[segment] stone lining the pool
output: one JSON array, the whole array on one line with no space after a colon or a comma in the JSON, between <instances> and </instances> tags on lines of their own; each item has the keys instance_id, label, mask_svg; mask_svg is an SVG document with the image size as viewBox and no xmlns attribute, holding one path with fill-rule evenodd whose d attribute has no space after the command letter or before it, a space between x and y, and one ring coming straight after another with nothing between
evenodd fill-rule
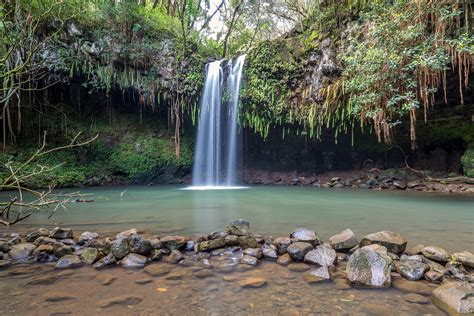
<instances>
[{"instance_id":1,"label":"stone lining the pool","mask_svg":"<svg viewBox=\"0 0 474 316\"><path fill-rule=\"evenodd\" d=\"M241 219L231 221L224 231L211 233L207 236L143 236L135 228L119 233L113 238L101 238L97 232L84 232L76 239L71 229L57 227L50 231L44 228L33 231L24 236L14 233L3 234L0 238L0 269L6 269L10 266L21 263L53 262L58 269L75 268L85 264L100 269L119 265L125 268L144 268L146 273L155 276L167 274L166 267L155 263L161 261L186 266L199 266L203 278L209 268L222 273L229 273L235 270L250 269L264 260L287 266L289 270L302 272L306 281L311 284L329 282L337 276L343 275L347 282L337 286L352 287L384 288L392 286L401 289L428 282L440 285L433 292L433 301L441 308L449 312L464 313L474 313L474 285L474 255L467 251L452 254L440 247L419 245L406 249L407 241L400 234L389 231L382 231L370 234L358 240L351 230L347 229L329 238L328 242L322 241L316 232L306 228L299 228L284 237L266 237L251 232L247 221ZM267 280L255 277L240 286L245 287L256 287L265 286Z\"/></svg>"}]
</instances>

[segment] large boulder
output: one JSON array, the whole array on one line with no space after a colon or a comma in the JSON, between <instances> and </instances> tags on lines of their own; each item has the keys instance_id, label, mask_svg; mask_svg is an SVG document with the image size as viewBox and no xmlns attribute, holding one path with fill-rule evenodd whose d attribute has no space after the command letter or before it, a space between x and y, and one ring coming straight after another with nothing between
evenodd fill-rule
<instances>
[{"instance_id":1,"label":"large boulder","mask_svg":"<svg viewBox=\"0 0 474 316\"><path fill-rule=\"evenodd\" d=\"M391 273L392 259L387 254L386 249L383 247L378 248L372 247L363 247L355 251L349 258L346 269L348 280L356 285L367 287L389 287L391 284Z\"/></svg>"},{"instance_id":2,"label":"large boulder","mask_svg":"<svg viewBox=\"0 0 474 316\"><path fill-rule=\"evenodd\" d=\"M129 242L130 250L131 252L140 254L145 255L149 255L151 254L152 246L150 240L145 239L142 235L136 234L134 234L129 237Z\"/></svg>"},{"instance_id":3,"label":"large boulder","mask_svg":"<svg viewBox=\"0 0 474 316\"><path fill-rule=\"evenodd\" d=\"M226 241L225 238L216 238L218 239L214 239L201 242L196 245L196 249L198 252L201 251L209 251L215 249L221 248L225 246L226 245Z\"/></svg>"},{"instance_id":4,"label":"large boulder","mask_svg":"<svg viewBox=\"0 0 474 316\"><path fill-rule=\"evenodd\" d=\"M354 233L350 229L346 229L338 234L334 235L329 238L330 242L330 245L336 250L348 250L358 245L358 241Z\"/></svg>"},{"instance_id":5,"label":"large boulder","mask_svg":"<svg viewBox=\"0 0 474 316\"><path fill-rule=\"evenodd\" d=\"M313 248L312 244L305 242L296 242L287 247L287 251L288 253L294 261L299 262L303 261L305 257L306 254L313 249Z\"/></svg>"},{"instance_id":6,"label":"large boulder","mask_svg":"<svg viewBox=\"0 0 474 316\"><path fill-rule=\"evenodd\" d=\"M333 249L327 244L323 244L318 246L313 250L309 251L305 256L304 258L304 262L321 266L332 266L335 262L337 257L336 255L336 251Z\"/></svg>"},{"instance_id":7,"label":"large boulder","mask_svg":"<svg viewBox=\"0 0 474 316\"><path fill-rule=\"evenodd\" d=\"M306 242L311 244L315 246L319 245L321 242L319 236L313 231L306 228L299 228L295 230L289 236L298 242Z\"/></svg>"},{"instance_id":8,"label":"large boulder","mask_svg":"<svg viewBox=\"0 0 474 316\"><path fill-rule=\"evenodd\" d=\"M111 243L111 251L115 258L120 259L124 258L129 252L130 250L128 241L126 238L122 237L114 240Z\"/></svg>"},{"instance_id":9,"label":"large boulder","mask_svg":"<svg viewBox=\"0 0 474 316\"><path fill-rule=\"evenodd\" d=\"M366 236L360 241L359 245L361 248L368 245L374 244L378 244L384 246L387 250L389 252L396 254L403 252L405 249L407 244L407 240L397 233L389 231L381 231L376 233L370 234Z\"/></svg>"},{"instance_id":10,"label":"large boulder","mask_svg":"<svg viewBox=\"0 0 474 316\"><path fill-rule=\"evenodd\" d=\"M227 225L226 229L227 233L231 235L244 236L250 234L249 222L246 221L242 219L235 219L237 220L233 220Z\"/></svg>"},{"instance_id":11,"label":"large boulder","mask_svg":"<svg viewBox=\"0 0 474 316\"><path fill-rule=\"evenodd\" d=\"M467 251L465 251L458 253L454 253L453 256L456 260L457 261L461 263L466 267L469 268L474 269L474 254L471 253Z\"/></svg>"},{"instance_id":12,"label":"large boulder","mask_svg":"<svg viewBox=\"0 0 474 316\"><path fill-rule=\"evenodd\" d=\"M473 294L474 288L472 284L465 282L451 282L440 286L433 291L433 300L436 305L451 315L460 314L469 314L474 313L474 298Z\"/></svg>"},{"instance_id":13,"label":"large boulder","mask_svg":"<svg viewBox=\"0 0 474 316\"><path fill-rule=\"evenodd\" d=\"M429 269L429 265L419 260L407 259L409 260L403 260L398 263L397 268L397 269L401 276L411 281L415 281L420 280L424 277L425 271L426 273Z\"/></svg>"},{"instance_id":14,"label":"large boulder","mask_svg":"<svg viewBox=\"0 0 474 316\"><path fill-rule=\"evenodd\" d=\"M9 252L9 255L13 261L23 261L28 259L36 248L36 245L31 243L21 243L13 245L12 245Z\"/></svg>"},{"instance_id":15,"label":"large boulder","mask_svg":"<svg viewBox=\"0 0 474 316\"><path fill-rule=\"evenodd\" d=\"M450 255L447 251L440 247L433 246L429 246L422 249L422 255L429 259L440 262L446 262L450 259Z\"/></svg>"}]
</instances>

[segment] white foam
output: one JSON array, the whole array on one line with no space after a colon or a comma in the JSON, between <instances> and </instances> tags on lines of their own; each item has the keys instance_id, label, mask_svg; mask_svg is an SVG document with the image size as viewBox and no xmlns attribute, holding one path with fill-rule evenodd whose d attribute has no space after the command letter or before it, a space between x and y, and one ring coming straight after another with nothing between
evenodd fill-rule
<instances>
[{"instance_id":1,"label":"white foam","mask_svg":"<svg viewBox=\"0 0 474 316\"><path fill-rule=\"evenodd\" d=\"M184 188L180 189L182 190L194 190L198 191L211 190L233 190L246 189L249 187L243 186L192 186Z\"/></svg>"}]
</instances>

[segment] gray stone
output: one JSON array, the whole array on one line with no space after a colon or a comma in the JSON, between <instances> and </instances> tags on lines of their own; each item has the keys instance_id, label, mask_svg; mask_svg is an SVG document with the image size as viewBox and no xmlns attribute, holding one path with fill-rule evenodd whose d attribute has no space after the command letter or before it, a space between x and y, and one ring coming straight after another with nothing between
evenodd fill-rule
<instances>
[{"instance_id":1,"label":"gray stone","mask_svg":"<svg viewBox=\"0 0 474 316\"><path fill-rule=\"evenodd\" d=\"M288 246L291 244L291 239L287 237L277 237L273 242L274 245L276 246L278 254L281 255L285 254L287 251Z\"/></svg>"},{"instance_id":2,"label":"gray stone","mask_svg":"<svg viewBox=\"0 0 474 316\"><path fill-rule=\"evenodd\" d=\"M463 264L463 266L473 269L474 269L474 254L471 253L467 251L465 251L458 253L454 253L453 256L455 259L457 261Z\"/></svg>"},{"instance_id":3,"label":"gray stone","mask_svg":"<svg viewBox=\"0 0 474 316\"><path fill-rule=\"evenodd\" d=\"M331 278L329 271L327 266L322 266L317 269L310 270L310 271L305 273L304 276L305 281L310 284L320 283L322 282L329 281Z\"/></svg>"},{"instance_id":4,"label":"gray stone","mask_svg":"<svg viewBox=\"0 0 474 316\"><path fill-rule=\"evenodd\" d=\"M231 259L227 258L223 258L219 260L213 260L212 263L213 269L217 270L217 271L226 273L228 272L232 272L239 264L238 260Z\"/></svg>"},{"instance_id":5,"label":"gray stone","mask_svg":"<svg viewBox=\"0 0 474 316\"><path fill-rule=\"evenodd\" d=\"M277 263L281 265L286 266L292 262L292 260L288 253L286 253L278 257Z\"/></svg>"},{"instance_id":6,"label":"gray stone","mask_svg":"<svg viewBox=\"0 0 474 316\"><path fill-rule=\"evenodd\" d=\"M260 248L246 248L243 253L248 256L254 257L258 259L261 259L263 255L262 249Z\"/></svg>"},{"instance_id":7,"label":"gray stone","mask_svg":"<svg viewBox=\"0 0 474 316\"><path fill-rule=\"evenodd\" d=\"M256 241L254 237L250 236L239 236L238 239L238 245L244 249L249 248L256 248L260 247L260 244Z\"/></svg>"},{"instance_id":8,"label":"gray stone","mask_svg":"<svg viewBox=\"0 0 474 316\"><path fill-rule=\"evenodd\" d=\"M314 250L309 251L304 258L304 262L321 266L333 266L336 261L336 251L326 244L325 244L317 246Z\"/></svg>"},{"instance_id":9,"label":"gray stone","mask_svg":"<svg viewBox=\"0 0 474 316\"><path fill-rule=\"evenodd\" d=\"M147 257L144 256L139 254L133 253L129 253L128 255L123 258L120 262L120 266L127 268L139 268L144 267L147 261Z\"/></svg>"},{"instance_id":10,"label":"gray stone","mask_svg":"<svg viewBox=\"0 0 474 316\"><path fill-rule=\"evenodd\" d=\"M124 258L129 252L129 244L127 239L122 237L123 238L118 238L112 241L111 244L111 251L115 258L120 259Z\"/></svg>"},{"instance_id":11,"label":"gray stone","mask_svg":"<svg viewBox=\"0 0 474 316\"><path fill-rule=\"evenodd\" d=\"M81 234L79 238L78 243L82 245L95 239L97 239L100 237L98 233L94 232L90 232L86 231Z\"/></svg>"},{"instance_id":12,"label":"gray stone","mask_svg":"<svg viewBox=\"0 0 474 316\"><path fill-rule=\"evenodd\" d=\"M364 247L355 251L349 258L346 269L348 278L353 284L361 286L372 287L389 287L391 283L391 272L392 260L388 255L381 250L374 250L374 248Z\"/></svg>"},{"instance_id":13,"label":"gray stone","mask_svg":"<svg viewBox=\"0 0 474 316\"><path fill-rule=\"evenodd\" d=\"M188 240L188 239L182 236L166 236L161 239L161 243L162 247L167 249L171 251L174 250L178 250L183 248L186 244Z\"/></svg>"},{"instance_id":14,"label":"gray stone","mask_svg":"<svg viewBox=\"0 0 474 316\"><path fill-rule=\"evenodd\" d=\"M9 254L9 255L13 261L23 261L28 259L36 248L36 245L35 245L31 243L21 243L13 245L10 249Z\"/></svg>"},{"instance_id":15,"label":"gray stone","mask_svg":"<svg viewBox=\"0 0 474 316\"><path fill-rule=\"evenodd\" d=\"M152 247L150 241L146 239L141 235L137 234L132 234L129 238L130 253L131 252L141 254L146 256L151 254Z\"/></svg>"},{"instance_id":16,"label":"gray stone","mask_svg":"<svg viewBox=\"0 0 474 316\"><path fill-rule=\"evenodd\" d=\"M433 300L435 304L440 308L445 311L449 314L465 314L474 313L474 298L473 291L474 289L472 284L465 282L451 282L440 286L433 291Z\"/></svg>"},{"instance_id":17,"label":"gray stone","mask_svg":"<svg viewBox=\"0 0 474 316\"><path fill-rule=\"evenodd\" d=\"M73 233L71 229L56 227L50 232L49 237L57 239L64 239L73 238Z\"/></svg>"},{"instance_id":18,"label":"gray stone","mask_svg":"<svg viewBox=\"0 0 474 316\"><path fill-rule=\"evenodd\" d=\"M228 235L225 237L226 245L229 246L235 246L239 245L239 237L235 235Z\"/></svg>"},{"instance_id":19,"label":"gray stone","mask_svg":"<svg viewBox=\"0 0 474 316\"><path fill-rule=\"evenodd\" d=\"M85 263L90 264L94 264L97 260L99 256L99 252L98 249L94 248L86 247L87 248L83 248L81 254L81 258Z\"/></svg>"},{"instance_id":20,"label":"gray stone","mask_svg":"<svg viewBox=\"0 0 474 316\"><path fill-rule=\"evenodd\" d=\"M72 254L74 252L74 248L70 246L63 245L59 245L55 250L54 253L57 258L60 258L66 255Z\"/></svg>"},{"instance_id":21,"label":"gray stone","mask_svg":"<svg viewBox=\"0 0 474 316\"><path fill-rule=\"evenodd\" d=\"M407 242L400 234L389 231L381 231L376 233L370 234L366 236L360 241L359 246L362 247L372 244L378 244L383 246L387 248L387 251L396 254L403 252L405 250Z\"/></svg>"},{"instance_id":22,"label":"gray stone","mask_svg":"<svg viewBox=\"0 0 474 316\"><path fill-rule=\"evenodd\" d=\"M173 263L177 263L183 259L184 258L182 253L178 250L172 250L170 254L167 259L168 262Z\"/></svg>"},{"instance_id":23,"label":"gray stone","mask_svg":"<svg viewBox=\"0 0 474 316\"><path fill-rule=\"evenodd\" d=\"M421 254L422 250L426 247L423 245L417 245L415 246L410 248L405 251L405 253L409 256L411 256Z\"/></svg>"},{"instance_id":24,"label":"gray stone","mask_svg":"<svg viewBox=\"0 0 474 316\"><path fill-rule=\"evenodd\" d=\"M262 246L262 250L263 256L264 259L274 261L278 259L277 251L275 246L274 245L270 245L266 244Z\"/></svg>"},{"instance_id":25,"label":"gray stone","mask_svg":"<svg viewBox=\"0 0 474 316\"><path fill-rule=\"evenodd\" d=\"M123 239L123 238L127 239L132 235L137 234L138 232L136 228L133 228L128 230L120 232L121 233L117 234L115 238L118 239Z\"/></svg>"},{"instance_id":26,"label":"gray stone","mask_svg":"<svg viewBox=\"0 0 474 316\"><path fill-rule=\"evenodd\" d=\"M50 238L51 237L41 236L34 241L35 246L36 245L52 245L56 243L57 242L56 239Z\"/></svg>"},{"instance_id":27,"label":"gray stone","mask_svg":"<svg viewBox=\"0 0 474 316\"><path fill-rule=\"evenodd\" d=\"M149 237L150 244L153 250L154 249L161 249L162 247L161 241L159 237L158 236L154 236L150 238Z\"/></svg>"},{"instance_id":28,"label":"gray stone","mask_svg":"<svg viewBox=\"0 0 474 316\"><path fill-rule=\"evenodd\" d=\"M216 238L218 239L214 239L201 242L196 245L196 249L198 252L201 251L209 251L215 249L221 248L225 246L226 245L226 241L225 238Z\"/></svg>"},{"instance_id":29,"label":"gray stone","mask_svg":"<svg viewBox=\"0 0 474 316\"><path fill-rule=\"evenodd\" d=\"M212 233L208 235L208 239L211 239L224 238L228 235L227 234L226 232L212 232Z\"/></svg>"},{"instance_id":30,"label":"gray stone","mask_svg":"<svg viewBox=\"0 0 474 316\"><path fill-rule=\"evenodd\" d=\"M27 242L34 242L37 238L42 236L45 237L49 236L50 232L48 230L44 228L41 228L37 230L29 233L27 234L26 239Z\"/></svg>"},{"instance_id":31,"label":"gray stone","mask_svg":"<svg viewBox=\"0 0 474 316\"><path fill-rule=\"evenodd\" d=\"M423 247L422 254L427 258L436 261L442 262L446 262L449 260L450 256L448 252L442 248L440 247L433 246L429 246L424 248Z\"/></svg>"},{"instance_id":32,"label":"gray stone","mask_svg":"<svg viewBox=\"0 0 474 316\"><path fill-rule=\"evenodd\" d=\"M258 259L256 257L248 255L243 255L240 260L240 263L249 265L254 266L256 266L258 263Z\"/></svg>"},{"instance_id":33,"label":"gray stone","mask_svg":"<svg viewBox=\"0 0 474 316\"><path fill-rule=\"evenodd\" d=\"M299 262L303 261L306 254L313 249L313 247L310 243L304 242L296 242L287 247L287 251L288 253L294 261Z\"/></svg>"},{"instance_id":34,"label":"gray stone","mask_svg":"<svg viewBox=\"0 0 474 316\"><path fill-rule=\"evenodd\" d=\"M358 241L354 233L350 229L346 229L340 233L333 236L329 238L331 246L336 250L348 250L358 245Z\"/></svg>"},{"instance_id":35,"label":"gray stone","mask_svg":"<svg viewBox=\"0 0 474 316\"><path fill-rule=\"evenodd\" d=\"M233 220L227 225L226 230L229 235L245 236L250 234L249 222L246 221L242 219L235 219L237 220Z\"/></svg>"},{"instance_id":36,"label":"gray stone","mask_svg":"<svg viewBox=\"0 0 474 316\"><path fill-rule=\"evenodd\" d=\"M117 260L112 253L110 253L103 258L96 262L93 266L94 268L99 269L103 268L110 265L115 265L117 262Z\"/></svg>"},{"instance_id":37,"label":"gray stone","mask_svg":"<svg viewBox=\"0 0 474 316\"><path fill-rule=\"evenodd\" d=\"M424 276L424 278L428 281L432 283L436 283L438 284L442 282L444 277L444 274L437 271L427 271Z\"/></svg>"},{"instance_id":38,"label":"gray stone","mask_svg":"<svg viewBox=\"0 0 474 316\"><path fill-rule=\"evenodd\" d=\"M321 242L319 236L313 231L306 228L298 228L290 234L290 237L294 239L295 241L300 242L305 242L309 243L314 246L318 246Z\"/></svg>"},{"instance_id":39,"label":"gray stone","mask_svg":"<svg viewBox=\"0 0 474 316\"><path fill-rule=\"evenodd\" d=\"M78 267L82 265L82 262L79 256L75 255L65 255L58 260L55 266L55 268L73 268Z\"/></svg>"},{"instance_id":40,"label":"gray stone","mask_svg":"<svg viewBox=\"0 0 474 316\"><path fill-rule=\"evenodd\" d=\"M417 260L401 260L397 266L397 269L401 276L411 281L415 281L420 280L424 277L425 271L426 273L429 269L429 265Z\"/></svg>"}]
</instances>

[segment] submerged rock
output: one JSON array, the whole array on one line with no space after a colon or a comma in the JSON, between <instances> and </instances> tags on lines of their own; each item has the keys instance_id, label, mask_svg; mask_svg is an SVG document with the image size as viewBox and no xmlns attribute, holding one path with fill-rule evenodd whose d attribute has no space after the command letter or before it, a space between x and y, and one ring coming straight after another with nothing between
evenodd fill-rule
<instances>
[{"instance_id":1,"label":"submerged rock","mask_svg":"<svg viewBox=\"0 0 474 316\"><path fill-rule=\"evenodd\" d=\"M288 253L286 253L278 257L277 262L277 263L281 265L286 266L292 262L292 260Z\"/></svg>"},{"instance_id":2,"label":"submerged rock","mask_svg":"<svg viewBox=\"0 0 474 316\"><path fill-rule=\"evenodd\" d=\"M245 236L250 234L249 222L246 221L242 219L235 219L237 220L233 220L227 225L226 230L229 235Z\"/></svg>"},{"instance_id":3,"label":"submerged rock","mask_svg":"<svg viewBox=\"0 0 474 316\"><path fill-rule=\"evenodd\" d=\"M333 249L327 244L317 246L314 250L309 251L304 258L304 262L321 266L329 266L333 265L336 261L336 251Z\"/></svg>"},{"instance_id":4,"label":"submerged rock","mask_svg":"<svg viewBox=\"0 0 474 316\"><path fill-rule=\"evenodd\" d=\"M82 265L82 262L79 256L75 255L65 255L58 260L55 266L55 268L73 268L78 267Z\"/></svg>"},{"instance_id":5,"label":"submerged rock","mask_svg":"<svg viewBox=\"0 0 474 316\"><path fill-rule=\"evenodd\" d=\"M346 229L340 233L333 236L329 238L330 242L330 245L336 250L348 250L358 245L358 241L354 233L350 229Z\"/></svg>"},{"instance_id":6,"label":"submerged rock","mask_svg":"<svg viewBox=\"0 0 474 316\"><path fill-rule=\"evenodd\" d=\"M73 233L71 229L68 229L57 227L50 232L49 237L57 239L66 239L73 238Z\"/></svg>"},{"instance_id":7,"label":"submerged rock","mask_svg":"<svg viewBox=\"0 0 474 316\"><path fill-rule=\"evenodd\" d=\"M312 270L304 274L304 278L307 283L312 284L328 281L332 278L331 277L327 266L323 266L316 269Z\"/></svg>"},{"instance_id":8,"label":"submerged rock","mask_svg":"<svg viewBox=\"0 0 474 316\"><path fill-rule=\"evenodd\" d=\"M120 261L120 265L123 267L128 268L138 268L142 267L146 264L147 260L148 259L144 256L139 254L134 253L130 253Z\"/></svg>"},{"instance_id":9,"label":"submerged rock","mask_svg":"<svg viewBox=\"0 0 474 316\"><path fill-rule=\"evenodd\" d=\"M121 295L113 298L102 301L100 301L97 305L98 307L103 308L107 308L115 305L119 305L128 306L135 305L141 302L143 299L137 296L126 294L125 295Z\"/></svg>"},{"instance_id":10,"label":"submerged rock","mask_svg":"<svg viewBox=\"0 0 474 316\"><path fill-rule=\"evenodd\" d=\"M473 291L474 289L472 284L465 282L450 282L452 283L447 283L435 289L433 292L434 303L440 308L450 314L458 313L461 314L465 314L474 313L474 298Z\"/></svg>"},{"instance_id":11,"label":"submerged rock","mask_svg":"<svg viewBox=\"0 0 474 316\"><path fill-rule=\"evenodd\" d=\"M448 252L442 248L440 247L433 246L429 246L424 248L423 247L422 254L427 258L436 261L442 262L446 262L449 260L450 256Z\"/></svg>"},{"instance_id":12,"label":"submerged rock","mask_svg":"<svg viewBox=\"0 0 474 316\"><path fill-rule=\"evenodd\" d=\"M388 287L391 283L391 270L392 260L382 249L374 250L373 248L363 247L355 251L349 258L346 269L348 278L353 284L362 286L373 287Z\"/></svg>"},{"instance_id":13,"label":"submerged rock","mask_svg":"<svg viewBox=\"0 0 474 316\"><path fill-rule=\"evenodd\" d=\"M261 287L267 284L267 280L265 278L257 277L250 277L252 278L248 278L238 281L239 286L243 287L241 288L251 287L256 288Z\"/></svg>"},{"instance_id":14,"label":"submerged rock","mask_svg":"<svg viewBox=\"0 0 474 316\"><path fill-rule=\"evenodd\" d=\"M321 242L319 236L313 231L306 228L299 228L295 230L289 236L298 242L305 242L309 243L314 246L318 246Z\"/></svg>"},{"instance_id":15,"label":"submerged rock","mask_svg":"<svg viewBox=\"0 0 474 316\"><path fill-rule=\"evenodd\" d=\"M454 257L456 261L460 262L464 266L469 268L474 269L474 254L471 253L467 251L465 251L458 253L454 253L453 256Z\"/></svg>"},{"instance_id":16,"label":"submerged rock","mask_svg":"<svg viewBox=\"0 0 474 316\"><path fill-rule=\"evenodd\" d=\"M370 234L366 236L360 241L359 245L361 248L368 245L374 244L378 244L384 246L389 252L397 254L402 252L405 250L407 242L400 234L389 231L381 231L376 233Z\"/></svg>"},{"instance_id":17,"label":"submerged rock","mask_svg":"<svg viewBox=\"0 0 474 316\"><path fill-rule=\"evenodd\" d=\"M172 267L168 265L162 265L154 264L147 266L144 270L144 272L150 275L155 277L164 275L168 273L172 270Z\"/></svg>"},{"instance_id":18,"label":"submerged rock","mask_svg":"<svg viewBox=\"0 0 474 316\"><path fill-rule=\"evenodd\" d=\"M429 265L422 262L418 260L403 260L398 264L397 269L401 276L409 280L414 281L420 280L424 277L425 271L426 273L429 269Z\"/></svg>"},{"instance_id":19,"label":"submerged rock","mask_svg":"<svg viewBox=\"0 0 474 316\"><path fill-rule=\"evenodd\" d=\"M306 254L313 249L313 247L310 243L304 242L296 242L287 247L287 251L288 253L294 261L299 262L303 261L305 257Z\"/></svg>"}]
</instances>

